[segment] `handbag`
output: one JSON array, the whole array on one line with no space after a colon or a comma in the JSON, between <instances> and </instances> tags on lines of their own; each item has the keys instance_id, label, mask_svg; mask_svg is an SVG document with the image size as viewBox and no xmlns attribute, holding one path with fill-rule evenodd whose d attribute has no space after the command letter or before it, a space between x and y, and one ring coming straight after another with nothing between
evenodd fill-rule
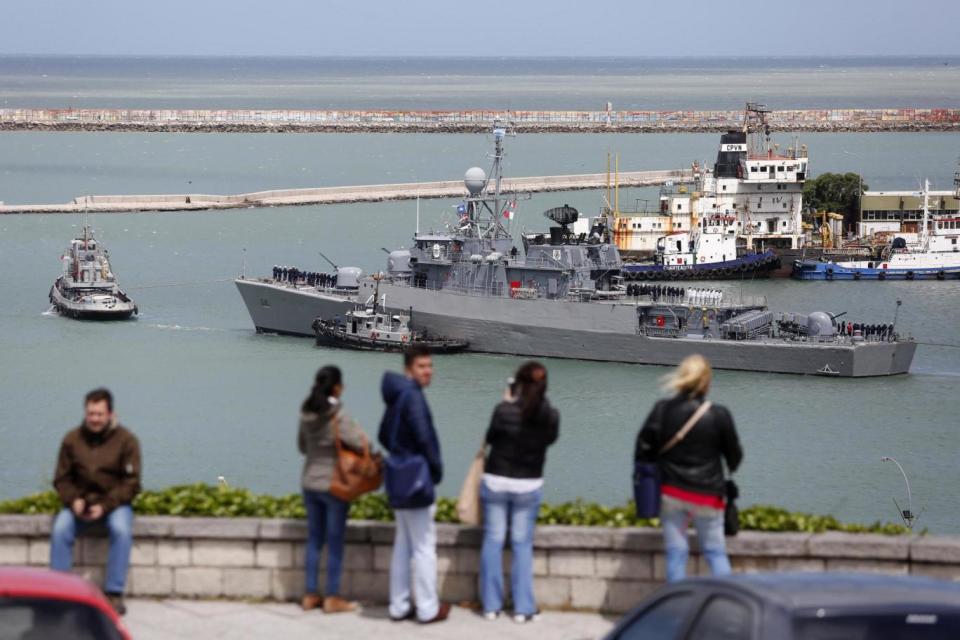
<instances>
[{"instance_id":1,"label":"handbag","mask_svg":"<svg viewBox=\"0 0 960 640\"><path fill-rule=\"evenodd\" d=\"M480 485L482 480L485 458L485 446L481 446L474 458L466 474L456 505L458 518L461 523L474 526L480 525L482 518L482 508L480 498Z\"/></svg>"},{"instance_id":2,"label":"handbag","mask_svg":"<svg viewBox=\"0 0 960 640\"><path fill-rule=\"evenodd\" d=\"M657 462L636 461L634 466L633 485L636 514L638 518L648 519L659 516L661 503L661 480L659 466ZM700 405L680 429L658 452L658 457L662 456L682 441L696 424L711 407L713 403L706 401Z\"/></svg>"},{"instance_id":3,"label":"handbag","mask_svg":"<svg viewBox=\"0 0 960 640\"><path fill-rule=\"evenodd\" d=\"M390 442L390 455L386 458L384 466L384 483L391 508L407 508L414 502L426 505L433 503L435 498L434 487L428 463L423 455L406 452L396 452L395 446L400 423L402 402L406 395L397 400L394 422L392 426Z\"/></svg>"},{"instance_id":4,"label":"handbag","mask_svg":"<svg viewBox=\"0 0 960 640\"><path fill-rule=\"evenodd\" d=\"M735 482L731 479L726 481L726 503L724 513L724 532L726 536L736 536L739 530L739 510L735 502L739 495L739 489Z\"/></svg>"},{"instance_id":5,"label":"handbag","mask_svg":"<svg viewBox=\"0 0 960 640\"><path fill-rule=\"evenodd\" d=\"M358 453L343 446L339 431L341 416L339 412L333 419L333 427L336 452L336 461L334 467L334 472L329 491L332 495L342 500L349 502L364 494L374 491L380 487L383 481L383 463L381 454L371 452L368 440L364 437L362 451Z\"/></svg>"}]
</instances>

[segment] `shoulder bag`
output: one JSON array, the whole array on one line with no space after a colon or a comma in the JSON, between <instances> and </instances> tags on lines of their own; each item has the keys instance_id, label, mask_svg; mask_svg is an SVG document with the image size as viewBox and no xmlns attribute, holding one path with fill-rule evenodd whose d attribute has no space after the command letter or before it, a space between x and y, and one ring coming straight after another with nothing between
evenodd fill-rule
<instances>
[{"instance_id":1,"label":"shoulder bag","mask_svg":"<svg viewBox=\"0 0 960 640\"><path fill-rule=\"evenodd\" d=\"M458 518L463 524L475 526L480 525L482 518L482 509L480 497L480 488L484 467L486 447L484 443L480 448L472 461L464 480L456 505Z\"/></svg>"},{"instance_id":2,"label":"shoulder bag","mask_svg":"<svg viewBox=\"0 0 960 640\"><path fill-rule=\"evenodd\" d=\"M370 452L369 441L364 437L362 452L356 452L344 447L338 431L342 415L338 412L332 421L336 453L336 458L333 477L331 481L330 493L340 499L349 502L364 494L374 491L380 487L383 481L383 463L381 454Z\"/></svg>"},{"instance_id":3,"label":"shoulder bag","mask_svg":"<svg viewBox=\"0 0 960 640\"><path fill-rule=\"evenodd\" d=\"M658 462L648 462L636 461L634 467L633 484L636 513L638 518L653 518L659 516L661 499L661 479L659 466ZM707 401L700 405L680 429L658 452L658 459L681 442L712 406L711 402Z\"/></svg>"},{"instance_id":4,"label":"shoulder bag","mask_svg":"<svg viewBox=\"0 0 960 640\"><path fill-rule=\"evenodd\" d=\"M735 500L739 497L739 489L733 479L726 480L726 502L724 514L724 532L726 536L736 536L739 531L739 510Z\"/></svg>"}]
</instances>

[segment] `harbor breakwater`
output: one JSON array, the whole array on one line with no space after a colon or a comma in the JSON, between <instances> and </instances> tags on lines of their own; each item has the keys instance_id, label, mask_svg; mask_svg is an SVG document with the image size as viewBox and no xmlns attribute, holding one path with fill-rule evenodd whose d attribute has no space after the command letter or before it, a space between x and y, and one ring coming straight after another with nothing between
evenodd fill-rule
<instances>
[{"instance_id":1,"label":"harbor breakwater","mask_svg":"<svg viewBox=\"0 0 960 640\"><path fill-rule=\"evenodd\" d=\"M141 516L136 519L127 594L142 597L183 597L296 600L303 594L303 565L306 525L304 520ZM534 583L539 604L545 608L593 610L622 614L663 584L665 573L662 533L655 529L538 525L534 543ZM960 538L953 536L890 536L833 532L814 534L745 531L727 541L734 571L851 571L925 576L948 580L960 580ZM394 524L352 520L347 527L342 590L346 597L381 603L387 600ZM478 602L477 588L482 530L461 525L437 524L439 589L442 599L454 602ZM50 515L0 515L0 565L48 565ZM102 534L79 539L75 549L76 571L95 581L102 580L108 542ZM688 568L691 574L705 575L708 569L701 555L692 554Z\"/></svg>"},{"instance_id":2,"label":"harbor breakwater","mask_svg":"<svg viewBox=\"0 0 960 640\"><path fill-rule=\"evenodd\" d=\"M0 109L0 130L218 132L421 132L444 133L487 132L496 121L512 122L515 131L529 133L595 132L650 133L685 132L719 132L743 127L744 113L738 110L690 111L612 111L507 111L485 110L453 111L286 110L119 109L6 109ZM805 109L771 111L768 120L771 130L805 132L960 131L960 108L915 109L911 108Z\"/></svg>"},{"instance_id":3,"label":"harbor breakwater","mask_svg":"<svg viewBox=\"0 0 960 640\"><path fill-rule=\"evenodd\" d=\"M0 214L101 212L112 213L139 211L170 211L224 209L366 202L423 198L459 197L468 195L462 180L447 181L274 190L232 195L188 194L147 195L100 195L80 196L67 203L10 205L0 202ZM606 173L510 178L502 180L504 192L529 193L605 188L611 177ZM688 170L655 170L651 171L619 172L617 179L620 187L654 186L669 183L688 183L693 181L693 173Z\"/></svg>"}]
</instances>

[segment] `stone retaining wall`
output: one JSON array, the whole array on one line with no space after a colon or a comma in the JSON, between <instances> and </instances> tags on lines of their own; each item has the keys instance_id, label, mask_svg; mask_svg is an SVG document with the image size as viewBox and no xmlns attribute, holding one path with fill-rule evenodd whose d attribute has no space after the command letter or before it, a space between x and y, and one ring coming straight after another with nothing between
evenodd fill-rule
<instances>
[{"instance_id":1,"label":"stone retaining wall","mask_svg":"<svg viewBox=\"0 0 960 640\"><path fill-rule=\"evenodd\" d=\"M135 521L135 539L127 592L136 596L216 597L288 600L302 596L305 523L297 520L140 517ZM664 556L659 530L540 526L536 533L534 566L536 594L541 607L624 612L657 588L664 579ZM744 532L727 542L735 571L857 571L920 575L960 581L960 537L928 536L890 536L838 533L808 534ZM348 528L343 581L345 596L383 603L388 596L388 576L394 530L390 523L351 522ZM477 528L438 524L439 589L443 599L455 602L479 600L476 587L481 533ZM0 565L44 565L48 564L50 516L0 516ZM101 536L79 538L75 551L77 572L99 582L102 578L108 540ZM690 573L706 573L705 563L695 554L690 561ZM505 565L509 567L509 552L505 552Z\"/></svg>"}]
</instances>

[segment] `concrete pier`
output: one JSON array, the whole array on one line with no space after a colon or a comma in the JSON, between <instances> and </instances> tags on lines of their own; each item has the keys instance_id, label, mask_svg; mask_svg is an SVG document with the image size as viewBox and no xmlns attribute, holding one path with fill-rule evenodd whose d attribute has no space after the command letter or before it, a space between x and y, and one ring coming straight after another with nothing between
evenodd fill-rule
<instances>
[{"instance_id":1,"label":"concrete pier","mask_svg":"<svg viewBox=\"0 0 960 640\"><path fill-rule=\"evenodd\" d=\"M0 205L0 214L104 212L167 211L200 210L368 202L422 198L460 197L468 195L462 180L448 181L275 190L232 195L188 194L153 195L102 195L80 196L67 203L53 204ZM527 193L606 188L608 174L565 175L504 179L502 190ZM657 170L647 171L619 172L620 187L654 186L669 183L692 183L693 176L690 170Z\"/></svg>"},{"instance_id":2,"label":"concrete pier","mask_svg":"<svg viewBox=\"0 0 960 640\"><path fill-rule=\"evenodd\" d=\"M510 121L517 132L613 132L636 133L663 132L714 132L743 127L743 110L658 111L646 110L616 111L514 111L478 110L453 111L263 110L143 109L0 109L0 130L222 132L433 132L437 133L488 132L495 120ZM768 121L772 130L805 132L826 131L893 131L960 130L960 107L919 109L907 108L807 109L771 111Z\"/></svg>"}]
</instances>

